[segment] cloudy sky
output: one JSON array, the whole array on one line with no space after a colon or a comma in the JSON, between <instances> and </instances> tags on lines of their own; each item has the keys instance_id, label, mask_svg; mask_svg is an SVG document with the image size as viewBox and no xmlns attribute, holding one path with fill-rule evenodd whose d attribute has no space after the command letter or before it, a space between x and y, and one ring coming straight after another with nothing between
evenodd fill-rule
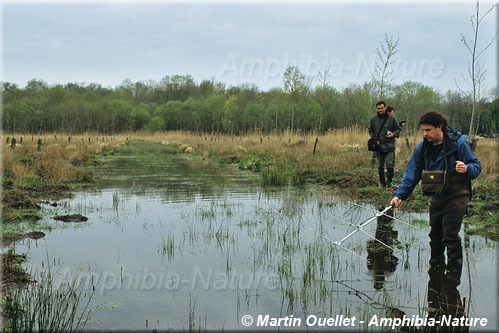
<instances>
[{"instance_id":1,"label":"cloudy sky","mask_svg":"<svg viewBox=\"0 0 499 333\"><path fill-rule=\"evenodd\" d=\"M180 2L148 0L147 4L136 1L91 1L84 4L73 1L16 1L2 0L2 65L1 80L15 83L23 87L32 78L42 79L50 84L64 84L69 82L94 83L115 87L126 79L133 81L158 81L166 75L192 75L196 82L206 79L213 79L231 85L254 83L263 90L282 85L282 75L287 66L295 65L315 84L318 71L329 69L332 85L339 88L355 83L361 84L369 79L376 59L376 51L387 37L399 40L394 64L395 84L410 80L425 84L443 91L456 89L455 80L465 87L462 76L466 74L470 56L461 39L461 33L471 39L472 35L470 20L476 9L473 1L438 1L387 2L359 1L350 2L328 1L305 2L297 1L275 1L269 4L262 1ZM489 88L496 86L497 58L497 38L495 44L480 57L487 67L486 84ZM483 47L490 42L497 29L498 9L485 18L480 27L479 47ZM482 14L495 2L481 1Z\"/></svg>"}]
</instances>

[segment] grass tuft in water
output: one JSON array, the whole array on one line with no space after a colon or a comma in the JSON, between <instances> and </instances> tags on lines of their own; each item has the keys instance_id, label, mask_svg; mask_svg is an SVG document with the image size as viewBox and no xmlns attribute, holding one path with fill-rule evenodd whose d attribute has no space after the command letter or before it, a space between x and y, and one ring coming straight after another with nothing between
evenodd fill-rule
<instances>
[{"instance_id":1,"label":"grass tuft in water","mask_svg":"<svg viewBox=\"0 0 499 333\"><path fill-rule=\"evenodd\" d=\"M281 186L287 184L287 180L285 176L279 172L274 170L264 170L261 172L262 182L264 186Z\"/></svg>"},{"instance_id":2,"label":"grass tuft in water","mask_svg":"<svg viewBox=\"0 0 499 333\"><path fill-rule=\"evenodd\" d=\"M161 255L167 255L169 261L170 261L174 258L175 250L175 242L173 234L169 234L166 240L163 236L161 242L159 251L163 254Z\"/></svg>"},{"instance_id":3,"label":"grass tuft in water","mask_svg":"<svg viewBox=\"0 0 499 333\"><path fill-rule=\"evenodd\" d=\"M95 286L88 290L88 281L80 278L80 271L69 281L60 280L59 286L55 282L60 279L60 273L57 269L54 273L50 263L47 268L34 276L38 280L26 287L7 292L3 299L4 317L5 315L4 330L10 332L68 332L81 331L90 318L90 313L88 306L95 291Z\"/></svg>"}]
</instances>

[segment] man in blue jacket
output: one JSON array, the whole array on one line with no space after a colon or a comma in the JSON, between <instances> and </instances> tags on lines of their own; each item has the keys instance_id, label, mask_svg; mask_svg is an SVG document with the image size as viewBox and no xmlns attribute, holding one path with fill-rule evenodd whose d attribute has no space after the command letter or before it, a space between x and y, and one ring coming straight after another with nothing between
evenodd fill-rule
<instances>
[{"instance_id":1,"label":"man in blue jacket","mask_svg":"<svg viewBox=\"0 0 499 333\"><path fill-rule=\"evenodd\" d=\"M424 136L424 140L416 146L406 168L398 189L393 193L391 203L392 207L398 207L407 199L421 179L423 170L445 170L447 164L447 173L444 186L440 193L431 197L430 202L430 266L443 266L445 262L444 250L447 250L447 268L460 270L462 266L462 246L459 234L467 205L471 197L471 180L477 177L481 171L481 164L472 151L468 143L461 137L461 133L447 126L446 118L435 112L428 112L421 117L419 124Z\"/></svg>"}]
</instances>

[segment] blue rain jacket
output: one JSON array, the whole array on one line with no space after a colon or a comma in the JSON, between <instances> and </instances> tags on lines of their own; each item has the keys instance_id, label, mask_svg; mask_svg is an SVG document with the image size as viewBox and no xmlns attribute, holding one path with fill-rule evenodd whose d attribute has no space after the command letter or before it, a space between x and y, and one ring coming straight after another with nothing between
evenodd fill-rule
<instances>
[{"instance_id":1,"label":"blue rain jacket","mask_svg":"<svg viewBox=\"0 0 499 333\"><path fill-rule=\"evenodd\" d=\"M455 171L455 162L459 160L465 163L467 167L467 171L465 174L470 180L478 177L481 171L481 164L472 151L467 141L462 137L461 133L449 127L445 127L444 136L448 161L448 171ZM421 179L422 172L425 168L425 159L426 149L431 143L424 139L415 148L406 168L398 189L393 193L392 197L397 197L403 200L407 199ZM428 170L445 170L445 163L442 151L435 160L431 159L428 164Z\"/></svg>"}]
</instances>

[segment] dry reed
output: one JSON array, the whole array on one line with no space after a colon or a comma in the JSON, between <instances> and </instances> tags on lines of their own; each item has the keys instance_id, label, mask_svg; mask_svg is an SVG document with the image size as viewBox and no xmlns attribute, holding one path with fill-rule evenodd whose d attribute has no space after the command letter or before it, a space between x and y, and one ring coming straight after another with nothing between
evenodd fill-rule
<instances>
[{"instance_id":1,"label":"dry reed","mask_svg":"<svg viewBox=\"0 0 499 333\"><path fill-rule=\"evenodd\" d=\"M368 152L366 145L368 134L365 128L358 126L336 130L331 130L323 134L284 131L279 133L261 134L257 132L241 135L231 135L196 133L180 131L160 132L144 132L126 133L113 136L106 136L93 133L71 136L59 133L40 136L42 143L41 151L37 151L36 141L34 137L18 135L17 138L24 138L23 142L12 149L6 142L6 134L2 135L1 139L5 143L2 151L3 173L9 177L41 177L54 181L73 181L79 170L78 166L88 158L89 153L98 152L103 148L121 144L127 140L140 140L160 142L176 145L187 151L192 151L216 157L232 157L257 156L267 165L277 164L294 168L303 171L307 170L320 173L334 173L349 172L359 168L370 169L372 153ZM482 175L497 175L498 158L497 153L499 143L498 139L480 139L475 153L483 165ZM400 173L404 169L416 143L422 139L420 134L407 135L404 132L397 142L397 159L396 168Z\"/></svg>"},{"instance_id":2,"label":"dry reed","mask_svg":"<svg viewBox=\"0 0 499 333\"><path fill-rule=\"evenodd\" d=\"M103 147L103 143L87 144L83 142L73 142L58 140L50 137L42 141L42 145L39 148L36 142L23 140L22 144L18 142L13 147L11 143L5 144L2 148L2 174L7 177L12 179L25 178L31 178L42 179L47 183L54 183L78 181L84 180L88 177L89 170L81 166L88 161L92 152L97 152ZM5 136L1 139L6 142Z\"/></svg>"}]
</instances>

